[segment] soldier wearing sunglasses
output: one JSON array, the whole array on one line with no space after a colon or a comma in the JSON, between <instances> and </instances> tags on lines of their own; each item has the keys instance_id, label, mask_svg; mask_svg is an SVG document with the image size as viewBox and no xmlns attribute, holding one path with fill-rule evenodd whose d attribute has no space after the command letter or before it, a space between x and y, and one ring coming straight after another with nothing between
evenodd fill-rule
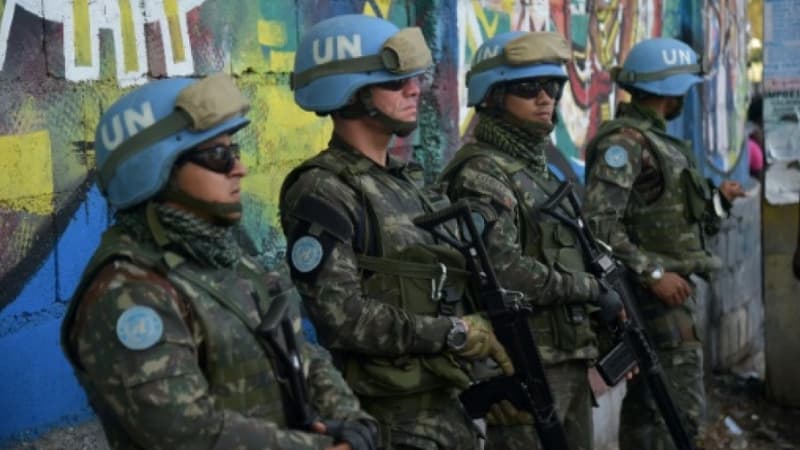
<instances>
[{"instance_id":1,"label":"soldier wearing sunglasses","mask_svg":"<svg viewBox=\"0 0 800 450\"><path fill-rule=\"evenodd\" d=\"M529 323L542 356L546 374L554 394L557 413L562 422L572 450L586 450L592 448L592 396L587 374L590 364L598 355L597 340L591 315L602 304L616 315L622 308L617 292L602 289L596 279L589 274L574 232L555 219L537 210L561 184L549 169L545 154L556 119L556 107L567 78L563 65L570 57L570 47L558 33L508 32L488 40L478 49L467 78L468 102L477 112L474 140L460 149L441 175L451 200L468 199L502 285L507 289L522 292L535 306ZM530 414L518 411L509 401L502 401L492 407L487 418L487 449L541 449ZM575 212L565 200L560 207L564 213L575 216Z\"/></svg>"},{"instance_id":2,"label":"soldier wearing sunglasses","mask_svg":"<svg viewBox=\"0 0 800 450\"><path fill-rule=\"evenodd\" d=\"M382 449L475 449L478 444L478 432L456 397L470 382L466 361L492 356L509 373L512 369L507 355L496 339L487 321L477 315L460 317L469 276L462 257L453 249L436 243L430 234L415 226L411 219L447 203L442 194L424 189L421 167L390 157L388 148L393 136L406 136L416 128L420 90L418 78L431 65L431 55L419 28L400 29L386 20L361 15L343 15L322 21L310 28L299 44L292 78L295 100L303 109L332 117L334 132L327 149L295 169L283 183L280 202L281 219L287 242L292 277L300 291L322 343L330 349L365 409L379 421Z\"/></svg>"},{"instance_id":3,"label":"soldier wearing sunglasses","mask_svg":"<svg viewBox=\"0 0 800 450\"><path fill-rule=\"evenodd\" d=\"M240 180L247 174L231 136L250 122L244 115L250 106L227 75L215 75L202 80L178 78L155 81L133 91L116 101L102 116L95 135L100 189L116 212L114 225L106 231L80 282L62 325L62 346L102 425L112 449L306 449L373 450L377 427L372 418L365 413L324 350L303 341L296 309L300 300L290 282L243 253L232 232L242 213Z\"/></svg>"}]
</instances>

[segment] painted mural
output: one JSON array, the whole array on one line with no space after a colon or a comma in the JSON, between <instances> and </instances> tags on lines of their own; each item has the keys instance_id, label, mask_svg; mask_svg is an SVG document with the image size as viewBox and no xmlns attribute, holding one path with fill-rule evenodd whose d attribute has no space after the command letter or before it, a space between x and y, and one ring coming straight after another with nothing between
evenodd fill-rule
<instances>
[{"instance_id":1,"label":"painted mural","mask_svg":"<svg viewBox=\"0 0 800 450\"><path fill-rule=\"evenodd\" d=\"M122 93L153 78L200 75L218 71L231 73L252 102L252 124L239 135L250 174L244 179L246 213L244 224L265 264L281 260L285 246L277 224L276 200L283 177L291 168L326 145L331 129L328 121L297 109L287 84L299 36L310 25L333 15L358 12L388 18L399 25L421 25L439 65L430 73L431 91L423 95L421 130L396 143L392 153L421 160L432 175L470 131L471 111L466 108L465 75L474 52L484 40L507 30L548 30L562 32L572 43L573 60L568 68L570 81L560 107L561 120L553 139L578 168L582 159L580 148L602 120L611 116L619 96L607 74L639 40L658 35L694 36L713 65L702 94L702 109L713 115L700 130L710 163L722 171L729 171L738 160L741 132L734 126L741 121L747 96L744 77L744 0L707 0L708 8L681 12L680 7L696 3L674 0L7 0L0 0L0 273L0 380L0 410L21 412L0 422L0 446L10 438L87 418L91 413L58 348L58 325L81 270L112 217L95 186L93 129L102 111ZM38 352L21 352L19 348L39 348ZM675 17L695 17L687 24Z\"/></svg>"}]
</instances>

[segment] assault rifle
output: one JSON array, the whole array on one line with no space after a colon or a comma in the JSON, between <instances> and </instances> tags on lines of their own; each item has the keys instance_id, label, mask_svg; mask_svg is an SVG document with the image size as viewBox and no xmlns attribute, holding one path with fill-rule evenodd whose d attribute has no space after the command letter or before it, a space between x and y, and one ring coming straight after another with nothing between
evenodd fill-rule
<instances>
[{"instance_id":1,"label":"assault rifle","mask_svg":"<svg viewBox=\"0 0 800 450\"><path fill-rule=\"evenodd\" d=\"M579 201L569 182L564 182L540 208L542 212L548 214L574 230L581 244L589 271L604 285L613 288L621 298L628 318L624 321L620 320L607 324L615 335L616 345L598 363L596 367L600 375L608 385L614 386L632 369L638 364L639 368L667 426L677 450L694 450L694 446L682 422L682 418L669 393L664 378L664 372L653 346L644 330L628 275L624 266L610 256L610 249L602 249L586 225L582 215ZM570 203L576 218L572 218L559 209L565 197Z\"/></svg>"},{"instance_id":2,"label":"assault rifle","mask_svg":"<svg viewBox=\"0 0 800 450\"><path fill-rule=\"evenodd\" d=\"M310 403L303 370L302 360L290 318L288 314L289 304L287 297L283 296L274 301L256 331L259 336L266 341L266 350L276 356L276 369L280 377L287 380L289 398L284 398L284 409L287 415L287 422L291 428L302 430L310 430L313 422L320 420ZM281 345L277 337L282 334L285 345Z\"/></svg>"},{"instance_id":3,"label":"assault rifle","mask_svg":"<svg viewBox=\"0 0 800 450\"><path fill-rule=\"evenodd\" d=\"M414 223L460 251L464 255L470 270L479 275L481 309L487 314L497 338L509 355L516 373L511 376L498 376L486 381L475 383L461 394L460 400L472 418L484 418L492 405L502 400L509 400L517 409L530 412L534 418L537 434L544 450L568 450L567 438L556 411L553 396L544 371L539 351L528 323L528 318L532 313L532 309L522 293L503 289L500 285L472 217L468 203L462 200L445 209L415 218ZM466 229L469 240L460 241L441 231L438 227L454 219Z\"/></svg>"}]
</instances>

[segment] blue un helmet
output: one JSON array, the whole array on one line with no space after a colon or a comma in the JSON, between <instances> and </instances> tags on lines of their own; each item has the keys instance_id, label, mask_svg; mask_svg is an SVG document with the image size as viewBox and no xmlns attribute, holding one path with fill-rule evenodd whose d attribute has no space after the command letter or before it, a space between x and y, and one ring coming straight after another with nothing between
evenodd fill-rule
<instances>
[{"instance_id":1,"label":"blue un helmet","mask_svg":"<svg viewBox=\"0 0 800 450\"><path fill-rule=\"evenodd\" d=\"M500 34L486 41L478 48L467 76L468 106L476 106L486 101L492 87L501 83L536 77L546 77L566 80L567 76L563 64L570 59L571 54L569 44L560 34L552 32L533 32L516 31Z\"/></svg>"},{"instance_id":2,"label":"blue un helmet","mask_svg":"<svg viewBox=\"0 0 800 450\"><path fill-rule=\"evenodd\" d=\"M227 75L217 74L204 79L174 78L151 82L118 99L101 117L95 133L95 146L100 188L114 209L125 209L146 201L162 190L167 183L173 164L180 155L205 141L225 133L232 133L250 123L244 116L250 105Z\"/></svg>"},{"instance_id":3,"label":"blue un helmet","mask_svg":"<svg viewBox=\"0 0 800 450\"><path fill-rule=\"evenodd\" d=\"M628 54L622 67L615 67L611 72L612 77L622 88L629 88L661 96L684 96L693 85L701 82L702 67L697 54L692 48L683 42L670 38L655 38L640 42L633 47Z\"/></svg>"},{"instance_id":4,"label":"blue un helmet","mask_svg":"<svg viewBox=\"0 0 800 450\"><path fill-rule=\"evenodd\" d=\"M354 94L362 87L385 82L400 80L421 74L432 64L431 55L420 29L416 27L400 29L389 21L365 15L341 15L324 20L311 27L301 40L296 53L292 83L296 103L303 109L320 113L329 113L347 106Z\"/></svg>"}]
</instances>

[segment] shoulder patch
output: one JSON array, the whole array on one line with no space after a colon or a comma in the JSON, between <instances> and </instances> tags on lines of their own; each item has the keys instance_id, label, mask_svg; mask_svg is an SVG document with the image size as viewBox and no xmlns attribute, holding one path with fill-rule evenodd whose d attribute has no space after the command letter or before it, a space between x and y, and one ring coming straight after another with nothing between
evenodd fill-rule
<instances>
[{"instance_id":1,"label":"shoulder patch","mask_svg":"<svg viewBox=\"0 0 800 450\"><path fill-rule=\"evenodd\" d=\"M160 340L163 334L163 324L162 320L156 311L151 307L137 305L127 309L119 317L116 324L116 331L118 339L122 345L131 350L144 350L150 348Z\"/></svg>"},{"instance_id":2,"label":"shoulder patch","mask_svg":"<svg viewBox=\"0 0 800 450\"><path fill-rule=\"evenodd\" d=\"M293 267L298 271L302 273L309 273L319 266L323 257L323 247L319 240L313 236L307 235L301 237L295 241L292 247L290 255L290 261Z\"/></svg>"},{"instance_id":3,"label":"shoulder patch","mask_svg":"<svg viewBox=\"0 0 800 450\"><path fill-rule=\"evenodd\" d=\"M617 145L613 145L607 149L604 154L604 159L607 165L613 168L621 168L625 166L628 162L628 154L626 149L621 146Z\"/></svg>"}]
</instances>

